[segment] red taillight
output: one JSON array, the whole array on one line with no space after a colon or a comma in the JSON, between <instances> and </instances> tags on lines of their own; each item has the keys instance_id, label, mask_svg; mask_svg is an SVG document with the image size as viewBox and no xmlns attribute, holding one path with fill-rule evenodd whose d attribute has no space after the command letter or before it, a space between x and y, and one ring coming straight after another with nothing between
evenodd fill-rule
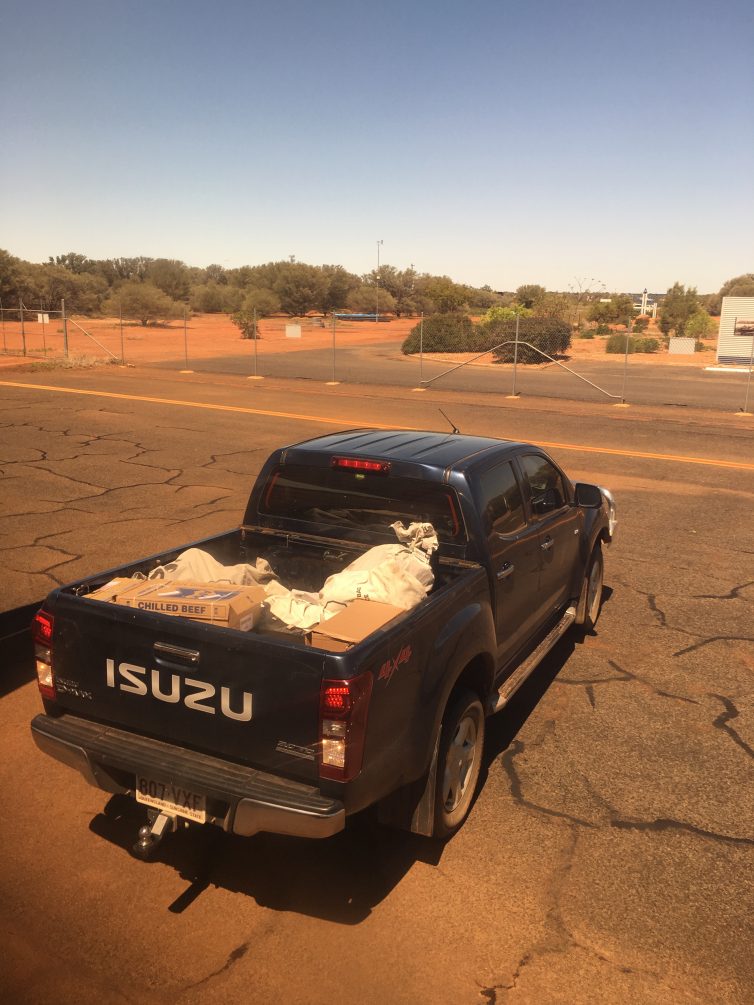
<instances>
[{"instance_id":1,"label":"red taillight","mask_svg":"<svg viewBox=\"0 0 754 1005\"><path fill-rule=\"evenodd\" d=\"M43 610L40 610L35 616L32 624L33 640L41 645L50 645L52 640L54 621L53 616Z\"/></svg>"},{"instance_id":2,"label":"red taillight","mask_svg":"<svg viewBox=\"0 0 754 1005\"><path fill-rule=\"evenodd\" d=\"M53 701L57 699L53 670L52 645L54 626L54 616L41 609L35 616L32 623L32 635L35 646L35 659L39 690L43 697Z\"/></svg>"},{"instance_id":3,"label":"red taillight","mask_svg":"<svg viewBox=\"0 0 754 1005\"><path fill-rule=\"evenodd\" d=\"M338 469L344 469L385 475L389 474L390 468L389 462L383 462L358 458L340 457L332 457L331 462L332 467Z\"/></svg>"},{"instance_id":4,"label":"red taillight","mask_svg":"<svg viewBox=\"0 0 754 1005\"><path fill-rule=\"evenodd\" d=\"M361 773L369 705L373 681L372 674L368 672L348 681L326 680L322 682L320 696L320 776L341 781L349 781Z\"/></svg>"},{"instance_id":5,"label":"red taillight","mask_svg":"<svg viewBox=\"0 0 754 1005\"><path fill-rule=\"evenodd\" d=\"M334 713L347 711L350 705L350 692L348 686L327 686L323 688L321 699L321 707L323 712L332 712Z\"/></svg>"}]
</instances>

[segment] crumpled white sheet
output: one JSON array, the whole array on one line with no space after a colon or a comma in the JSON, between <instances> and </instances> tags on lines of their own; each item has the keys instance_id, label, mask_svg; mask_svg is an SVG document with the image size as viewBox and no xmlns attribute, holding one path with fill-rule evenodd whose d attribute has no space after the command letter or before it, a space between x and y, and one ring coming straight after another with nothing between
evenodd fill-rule
<instances>
[{"instance_id":1,"label":"crumpled white sheet","mask_svg":"<svg viewBox=\"0 0 754 1005\"><path fill-rule=\"evenodd\" d=\"M158 567L149 573L148 580L166 579L187 582L192 581L202 583L228 583L241 586L262 585L274 579L274 573L268 562L263 559L257 559L255 565L241 563L233 566L224 566L208 553L196 548L191 548L180 554L174 561Z\"/></svg>"},{"instance_id":2,"label":"crumpled white sheet","mask_svg":"<svg viewBox=\"0 0 754 1005\"><path fill-rule=\"evenodd\" d=\"M413 523L407 528L398 520L391 526L401 543L377 546L367 551L339 573L329 576L318 595L295 590L277 593L269 597L266 603L271 612L288 626L308 630L342 610L351 600L360 599L389 604L407 611L423 600L433 585L434 576L430 566L430 556L438 547L437 536L433 526L427 523Z\"/></svg>"},{"instance_id":3,"label":"crumpled white sheet","mask_svg":"<svg viewBox=\"0 0 754 1005\"><path fill-rule=\"evenodd\" d=\"M149 575L150 580L164 579L208 583L229 583L242 586L263 585L267 596L265 603L271 613L288 627L309 630L340 611L352 600L361 599L389 604L407 611L423 600L433 585L434 576L430 566L430 556L438 547L437 535L431 523L412 523L406 528L399 520L391 525L400 543L380 545L368 550L340 572L328 577L319 593L288 589L274 578L274 572L266 560L258 558L254 564L223 565L201 549L193 548L182 553L174 561L153 570Z\"/></svg>"}]
</instances>

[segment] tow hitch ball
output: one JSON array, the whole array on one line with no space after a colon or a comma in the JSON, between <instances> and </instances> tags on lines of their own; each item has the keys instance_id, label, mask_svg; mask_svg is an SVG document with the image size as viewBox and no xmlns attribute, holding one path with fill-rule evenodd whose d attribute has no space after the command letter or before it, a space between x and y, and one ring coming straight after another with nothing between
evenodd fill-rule
<instances>
[{"instance_id":1,"label":"tow hitch ball","mask_svg":"<svg viewBox=\"0 0 754 1005\"><path fill-rule=\"evenodd\" d=\"M177 823L176 818L164 812L149 811L149 823L139 829L137 842L133 845L132 852L138 859L147 860L152 856L166 834L176 830Z\"/></svg>"}]
</instances>

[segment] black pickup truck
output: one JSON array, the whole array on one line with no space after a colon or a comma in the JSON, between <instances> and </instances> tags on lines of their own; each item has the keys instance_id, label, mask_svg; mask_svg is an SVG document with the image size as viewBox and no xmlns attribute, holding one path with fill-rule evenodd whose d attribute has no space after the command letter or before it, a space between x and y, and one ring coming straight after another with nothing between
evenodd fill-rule
<instances>
[{"instance_id":1,"label":"black pickup truck","mask_svg":"<svg viewBox=\"0 0 754 1005\"><path fill-rule=\"evenodd\" d=\"M463 435L365 429L327 435L274 451L255 481L241 527L193 544L226 565L266 558L279 578L309 591L372 547L395 539L389 525L396 520L430 522L440 543L433 557L434 584L426 598L344 652L324 652L293 632L231 629L104 602L87 596L114 577L147 574L185 550L178 548L52 591L33 623L37 674L45 711L32 720L33 739L43 751L79 771L91 784L111 793L125 793L151 805L135 851L146 855L163 834L192 820L246 836L260 831L323 838L342 830L347 816L376 805L381 821L442 840L456 832L469 812L479 775L486 716L500 710L570 625L593 627L600 611L603 577L602 548L613 540L616 518L612 494L593 484L574 484L543 450L525 443Z\"/></svg>"}]
</instances>

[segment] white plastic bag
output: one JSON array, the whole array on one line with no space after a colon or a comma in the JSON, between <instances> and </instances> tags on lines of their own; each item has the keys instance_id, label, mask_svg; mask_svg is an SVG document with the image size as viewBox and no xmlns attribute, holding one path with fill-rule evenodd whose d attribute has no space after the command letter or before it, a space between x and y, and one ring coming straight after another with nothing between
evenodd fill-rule
<instances>
[{"instance_id":1,"label":"white plastic bag","mask_svg":"<svg viewBox=\"0 0 754 1005\"><path fill-rule=\"evenodd\" d=\"M151 580L168 579L176 581L208 583L227 583L243 586L263 584L273 579L274 573L266 560L257 558L255 565L243 564L224 566L208 553L196 548L192 548L180 554L174 561L158 567L147 576Z\"/></svg>"},{"instance_id":2,"label":"white plastic bag","mask_svg":"<svg viewBox=\"0 0 754 1005\"><path fill-rule=\"evenodd\" d=\"M415 606L423 600L433 585L434 577L430 564L430 556L437 547L437 536L431 524L414 523L407 528L397 521L391 527L403 543L376 546L360 556L340 572L328 577L318 595L294 591L272 597L266 602L271 612L288 626L308 630L342 610L352 600L361 599L388 604L407 610Z\"/></svg>"}]
</instances>

